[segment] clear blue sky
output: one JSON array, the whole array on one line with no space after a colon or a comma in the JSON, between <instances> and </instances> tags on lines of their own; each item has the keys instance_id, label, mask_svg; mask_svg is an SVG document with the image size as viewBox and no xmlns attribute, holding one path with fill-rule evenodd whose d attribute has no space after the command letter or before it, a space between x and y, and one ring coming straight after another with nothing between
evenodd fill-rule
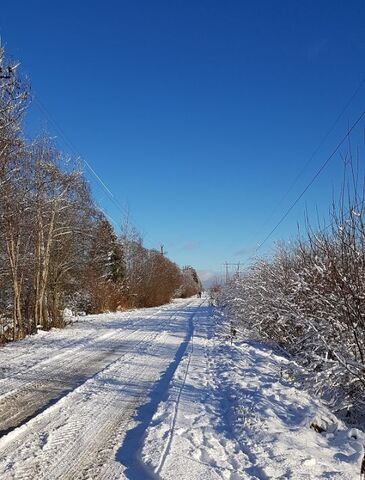
<instances>
[{"instance_id":1,"label":"clear blue sky","mask_svg":"<svg viewBox=\"0 0 365 480\"><path fill-rule=\"evenodd\" d=\"M365 75L365 1L217 1L213 0L159 1L120 0L88 1L2 0L0 32L8 54L22 62L22 72L30 77L33 91L73 145L95 169L122 205L128 205L135 223L144 235L147 246L156 247L163 243L171 258L180 264L192 264L199 269L217 271L225 260L237 262L247 259L255 245L263 239L334 147L347 128L365 107L365 87L362 88L325 143L283 202L277 206L283 195ZM297 220L302 218L305 206L325 212L341 175L341 159L338 155L262 249L265 254L276 239L287 239L295 234ZM66 152L69 148L35 102L27 125L32 132L47 128ZM117 221L121 220L121 213L89 174L98 203ZM352 140L362 143L362 123Z\"/></svg>"}]
</instances>

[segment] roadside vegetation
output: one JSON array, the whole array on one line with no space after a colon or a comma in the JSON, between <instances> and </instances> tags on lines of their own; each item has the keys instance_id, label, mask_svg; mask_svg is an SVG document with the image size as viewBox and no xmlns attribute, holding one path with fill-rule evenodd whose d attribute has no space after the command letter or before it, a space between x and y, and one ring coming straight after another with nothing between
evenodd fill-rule
<instances>
[{"instance_id":1,"label":"roadside vegetation","mask_svg":"<svg viewBox=\"0 0 365 480\"><path fill-rule=\"evenodd\" d=\"M29 84L19 77L17 65L6 60L4 49L0 49L0 342L18 339L35 332L40 328L63 327L65 323L64 309L74 313L80 312L95 313L126 308L155 306L168 302L177 295L186 297L197 293L201 288L195 270L191 267L182 270L158 251L145 248L139 234L125 225L121 234L117 235L105 214L100 210L93 200L88 183L83 174L81 162L62 153L50 138L44 135L30 141L26 139L23 123L25 114L31 102Z\"/></svg>"},{"instance_id":2,"label":"roadside vegetation","mask_svg":"<svg viewBox=\"0 0 365 480\"><path fill-rule=\"evenodd\" d=\"M271 257L256 259L244 273L234 278L222 288L218 296L220 304L232 320L235 328L257 338L275 342L292 355L297 362L306 367L307 375L307 385L332 404L333 408L355 422L357 414L364 410L365 376L365 218L364 214L365 196L364 184L359 178L349 147L346 157L344 182L340 197L331 207L329 223L314 229L307 220L306 230L295 242L278 244Z\"/></svg>"}]
</instances>

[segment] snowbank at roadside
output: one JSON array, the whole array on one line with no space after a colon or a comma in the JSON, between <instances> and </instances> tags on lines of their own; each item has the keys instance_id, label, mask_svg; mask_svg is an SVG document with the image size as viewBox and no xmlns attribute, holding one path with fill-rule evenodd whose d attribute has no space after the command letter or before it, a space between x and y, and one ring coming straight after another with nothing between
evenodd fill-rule
<instances>
[{"instance_id":1,"label":"snowbank at roadside","mask_svg":"<svg viewBox=\"0 0 365 480\"><path fill-rule=\"evenodd\" d=\"M205 314L194 318L195 331L185 354L176 371L165 401L161 402L147 431L141 460L163 479L227 479L232 480L255 479L286 479L311 480L324 478L350 480L359 478L365 436L363 432L348 428L329 411L323 403L296 387L288 376L289 360L265 344L251 341L238 343L232 346L214 334L216 324L212 310L206 309Z\"/></svg>"}]
</instances>

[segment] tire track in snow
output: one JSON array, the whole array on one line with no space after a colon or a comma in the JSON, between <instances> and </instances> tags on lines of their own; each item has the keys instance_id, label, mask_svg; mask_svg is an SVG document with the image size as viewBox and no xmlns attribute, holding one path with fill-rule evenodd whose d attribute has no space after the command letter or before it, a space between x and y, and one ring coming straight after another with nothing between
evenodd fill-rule
<instances>
[{"instance_id":1,"label":"tire track in snow","mask_svg":"<svg viewBox=\"0 0 365 480\"><path fill-rule=\"evenodd\" d=\"M173 415L170 427L168 434L168 438L163 452L160 461L156 470L156 474L159 475L165 463L166 459L169 454L175 430L178 410L182 393L185 386L190 365L192 355L194 351L194 326L191 318L190 320L192 324L191 326L192 332L191 330L190 345L191 345L190 349L189 356L184 375L174 407ZM175 369L176 370L178 365L177 365Z\"/></svg>"},{"instance_id":2,"label":"tire track in snow","mask_svg":"<svg viewBox=\"0 0 365 480\"><path fill-rule=\"evenodd\" d=\"M145 380L150 381L150 365L143 365L141 369L135 371L134 375L128 377L128 382L136 381L136 385L140 383L138 394L126 404L125 400L117 398L107 405L103 404L98 420L93 423L81 437L81 442L77 442L72 449L72 461L70 462L69 449L64 456L64 461L57 464L55 469L47 472L52 479L73 480L93 479L110 480L115 473L115 466L110 466L106 461L111 451L125 431L137 407L146 396L146 392L141 381L145 375ZM128 355L130 359L137 357L138 353L145 353L152 356L158 356L161 346L153 341L162 336L165 337L169 334L158 330L152 339L148 334L139 344L141 347L139 351L134 351ZM182 309L174 310L168 319L164 318L158 325L163 325L170 320L170 322L178 318L191 302ZM103 426L99 430L97 436L93 436L95 423ZM145 340L149 341L147 350L143 352ZM75 449L78 454L75 456Z\"/></svg>"},{"instance_id":3,"label":"tire track in snow","mask_svg":"<svg viewBox=\"0 0 365 480\"><path fill-rule=\"evenodd\" d=\"M0 440L0 452L2 459L0 463L17 449L21 452L28 452L37 447L37 451L25 456L19 464L9 470L2 478L16 478L20 480L33 479L76 479L97 478L108 480L121 477L121 465L115 461L115 465L108 463L111 453L124 433L136 408L146 396L146 384L152 384L155 371L147 363L140 369L132 369L132 375L123 371L121 385L117 387L112 381L108 387L108 379L113 377L113 371L118 379L124 364L136 362L141 354L148 354L156 358L160 358L164 343L158 342L169 335L165 332L161 332L160 326L186 315L187 304L180 308L170 309L169 316L165 316L156 326L157 333L147 332L137 345L133 345L133 350L120 357L110 366L82 385L37 417ZM134 393L132 387L130 398L125 396L125 386L132 385L134 381L136 387ZM90 397L90 402L85 399L85 391ZM15 467L15 477L10 474Z\"/></svg>"},{"instance_id":4,"label":"tire track in snow","mask_svg":"<svg viewBox=\"0 0 365 480\"><path fill-rule=\"evenodd\" d=\"M95 325L90 325L97 319L97 315L92 315L88 321L78 319L68 325L63 329L53 332L55 336L51 339L47 336L40 337L43 332L36 335L32 335L24 339L20 342L7 344L0 349L0 353L4 358L8 365L11 365L11 372L4 364L0 368L0 393L6 393L9 389L9 375L12 375L12 379L42 364L47 364L69 353L69 350L76 346L75 350L82 349L95 342ZM99 338L102 333L108 333L110 328L100 329ZM133 318L125 323L124 328L132 324L135 319ZM34 355L34 347L41 347L41 351ZM73 339L66 335L71 331L75 334ZM125 316L125 313L121 313L121 317ZM56 348L55 352L51 351Z\"/></svg>"},{"instance_id":5,"label":"tire track in snow","mask_svg":"<svg viewBox=\"0 0 365 480\"><path fill-rule=\"evenodd\" d=\"M39 368L44 368L48 365L56 361L59 366L59 360L65 357L69 357L70 354L74 355L78 352L82 351L99 341L115 334L115 331L110 332L110 327L100 329L99 333L95 337L95 325L85 332L81 329L74 330L76 339L66 338L59 341L60 345L57 342L57 349L55 353L50 356L47 350L39 356L34 354L31 347L28 352L20 354L20 358L25 357L32 357L27 359L26 366L20 368L14 373L10 371L11 377L5 375L0 381L0 398L4 397L20 386L16 382L27 381L22 378L25 373L30 373ZM163 309L159 309L158 311L146 317L137 316L136 318L133 317L122 325L123 331L130 326L135 326L136 322L139 323L156 315L160 314ZM12 357L7 350L5 360L10 363L15 359L19 359L15 352ZM3 348L14 347L12 350L17 352L19 344L9 344ZM24 340L20 343L24 343L28 340L38 340L37 335ZM49 347L49 343L56 343L56 341L47 342L45 346L45 350ZM69 332L70 330L67 328L58 332ZM43 339L40 339L41 346ZM14 384L14 388L10 386ZM69 363L69 358L66 359ZM81 332L81 339L79 336Z\"/></svg>"},{"instance_id":6,"label":"tire track in snow","mask_svg":"<svg viewBox=\"0 0 365 480\"><path fill-rule=\"evenodd\" d=\"M9 392L10 385L24 374L38 367L47 365L68 355L75 352L81 351L93 344L109 332L112 327L110 325L113 320L119 323L119 328L125 330L129 327L135 326L136 322L140 323L171 309L171 304L166 306L158 307L152 309L148 308L128 311L112 314L112 318L102 322L100 327L98 323L101 315L92 315L88 317L78 317L83 320L77 320L63 329L52 332L52 337L47 336L35 335L30 336L20 342L10 343L0 348L0 363L4 363L0 366L0 397ZM40 350L34 356L34 349L40 347ZM149 315L142 315L145 311ZM151 309L155 311L150 315ZM27 350L19 354L19 351ZM73 337L68 336L73 333ZM11 368L6 367L11 364ZM14 384L15 389L18 384ZM16 364L20 361L20 365Z\"/></svg>"},{"instance_id":7,"label":"tire track in snow","mask_svg":"<svg viewBox=\"0 0 365 480\"><path fill-rule=\"evenodd\" d=\"M140 330L137 328L125 335L125 327L139 325L161 314L166 309L159 309L151 315L130 320L117 334L116 330L103 330L101 335L83 345L79 345L76 349L60 353L26 370L26 377L23 372L10 380L10 389L0 396L0 438L28 421L48 408L63 397L81 385L121 356L127 347L127 341ZM106 344L109 340L113 340L110 345Z\"/></svg>"},{"instance_id":8,"label":"tire track in snow","mask_svg":"<svg viewBox=\"0 0 365 480\"><path fill-rule=\"evenodd\" d=\"M140 422L136 426L127 432L122 445L117 453L117 458L126 468L124 474L131 480L137 480L141 479L145 480L158 478L158 472L153 472L145 465L140 456L145 433L157 409L160 402L164 399L167 394L169 384L184 355L193 336L194 330L193 318L198 312L204 301L196 307L188 319L188 327L185 338L180 345L173 360L153 387L149 395L150 399L146 404L140 406L137 412L136 420Z\"/></svg>"},{"instance_id":9,"label":"tire track in snow","mask_svg":"<svg viewBox=\"0 0 365 480\"><path fill-rule=\"evenodd\" d=\"M72 428L72 435L67 438L63 433L56 444L53 453L56 454L60 451L64 452L54 468L47 470L47 474L53 479L72 480L88 478L102 478L94 472L101 468L106 457L110 451L107 447L108 441L113 445L116 439L114 437L115 431L119 432L120 426L124 427L125 423L128 423L143 392L141 392L137 398L133 398L128 402L116 398L112 399L108 397L102 401L98 411L93 414L93 420L83 432L81 438L78 434L79 430L76 428ZM129 377L129 381L138 380L148 367L144 367L143 372L139 371ZM148 350L151 355L155 353L157 346ZM95 436L95 425L99 426L97 434ZM138 350L129 356L132 357L138 354ZM67 423L66 431L71 433Z\"/></svg>"}]
</instances>

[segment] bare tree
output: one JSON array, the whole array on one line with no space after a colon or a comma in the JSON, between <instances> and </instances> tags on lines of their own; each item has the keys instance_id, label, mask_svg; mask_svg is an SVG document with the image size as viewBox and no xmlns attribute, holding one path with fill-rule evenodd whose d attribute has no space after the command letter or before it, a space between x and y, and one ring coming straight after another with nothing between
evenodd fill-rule
<instances>
[{"instance_id":1,"label":"bare tree","mask_svg":"<svg viewBox=\"0 0 365 480\"><path fill-rule=\"evenodd\" d=\"M27 226L27 202L29 195L29 188L27 182L27 169L22 168L27 162L28 158L24 142L20 135L22 117L27 105L28 91L17 75L17 67L6 61L3 48L0 46L0 196L1 200L0 209L0 225L2 234L0 240L4 249L7 268L11 281L12 288L13 320L13 337L24 337L24 327L21 308L21 297L23 278L23 271L22 264L28 244L25 233Z\"/></svg>"}]
</instances>

